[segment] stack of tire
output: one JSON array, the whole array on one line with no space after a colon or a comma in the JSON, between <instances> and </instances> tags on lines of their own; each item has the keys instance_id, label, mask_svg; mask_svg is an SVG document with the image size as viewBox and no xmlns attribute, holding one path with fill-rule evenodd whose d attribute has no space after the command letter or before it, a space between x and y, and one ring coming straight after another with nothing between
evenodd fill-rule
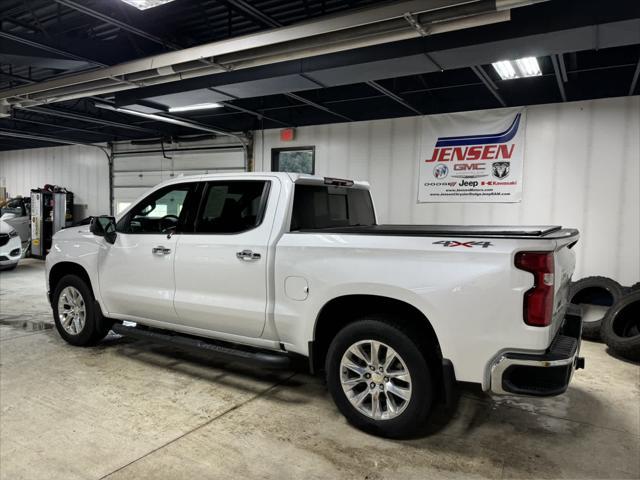
<instances>
[{"instance_id":1,"label":"stack of tire","mask_svg":"<svg viewBox=\"0 0 640 480\"><path fill-rule=\"evenodd\" d=\"M640 360L640 282L628 287L623 287L618 282L606 277L595 276L582 279L572 284L570 295L570 303L582 306L583 318L583 338L593 340L602 339L615 354L628 359L636 361Z\"/></svg>"}]
</instances>

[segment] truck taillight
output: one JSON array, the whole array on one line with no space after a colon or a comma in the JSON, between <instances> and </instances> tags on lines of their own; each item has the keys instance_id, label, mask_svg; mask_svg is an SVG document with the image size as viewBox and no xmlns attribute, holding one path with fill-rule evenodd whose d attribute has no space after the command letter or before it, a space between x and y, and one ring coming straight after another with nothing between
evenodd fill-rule
<instances>
[{"instance_id":1,"label":"truck taillight","mask_svg":"<svg viewBox=\"0 0 640 480\"><path fill-rule=\"evenodd\" d=\"M543 327L551 324L553 312L554 294L554 257L553 252L518 252L515 257L515 266L519 269L532 273L534 276L534 286L524 294L524 320L527 325Z\"/></svg>"}]
</instances>

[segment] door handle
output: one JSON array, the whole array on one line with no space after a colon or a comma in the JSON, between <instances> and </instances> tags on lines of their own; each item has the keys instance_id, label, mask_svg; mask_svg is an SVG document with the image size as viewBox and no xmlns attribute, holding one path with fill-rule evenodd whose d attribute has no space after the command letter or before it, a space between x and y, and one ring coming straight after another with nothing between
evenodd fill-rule
<instances>
[{"instance_id":1,"label":"door handle","mask_svg":"<svg viewBox=\"0 0 640 480\"><path fill-rule=\"evenodd\" d=\"M152 253L158 255L166 255L170 253L171 251L172 250L163 246L158 246L153 248L152 249Z\"/></svg>"},{"instance_id":2,"label":"door handle","mask_svg":"<svg viewBox=\"0 0 640 480\"><path fill-rule=\"evenodd\" d=\"M237 258L241 260L248 261L255 261L260 259L261 258L261 254L259 253L255 253L251 250L244 250L236 253Z\"/></svg>"}]
</instances>

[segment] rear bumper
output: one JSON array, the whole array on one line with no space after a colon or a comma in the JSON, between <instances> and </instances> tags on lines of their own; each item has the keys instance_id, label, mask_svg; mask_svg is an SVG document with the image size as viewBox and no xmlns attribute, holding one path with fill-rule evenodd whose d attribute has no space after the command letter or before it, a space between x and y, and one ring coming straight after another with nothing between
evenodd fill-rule
<instances>
[{"instance_id":1,"label":"rear bumper","mask_svg":"<svg viewBox=\"0 0 640 480\"><path fill-rule=\"evenodd\" d=\"M564 393L568 387L573 374L574 370L584 368L584 359L579 356L582 325L582 318L579 308L570 307L565 316L564 322L547 351L542 354L512 353L508 352L500 355L493 364L491 368L491 392L497 394L508 394L542 396L552 396Z\"/></svg>"}]
</instances>

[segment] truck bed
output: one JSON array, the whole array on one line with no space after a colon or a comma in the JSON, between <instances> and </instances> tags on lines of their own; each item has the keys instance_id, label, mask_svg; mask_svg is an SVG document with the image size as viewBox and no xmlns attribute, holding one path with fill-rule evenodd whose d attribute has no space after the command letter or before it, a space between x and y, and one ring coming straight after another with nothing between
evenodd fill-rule
<instances>
[{"instance_id":1,"label":"truck bed","mask_svg":"<svg viewBox=\"0 0 640 480\"><path fill-rule=\"evenodd\" d=\"M297 230L301 233L324 233L392 236L456 237L477 238L531 238L549 239L566 238L578 234L577 230L571 229L564 229L560 226L511 226L477 225L462 226L458 225L407 225L385 224L387 225L353 226Z\"/></svg>"}]
</instances>

